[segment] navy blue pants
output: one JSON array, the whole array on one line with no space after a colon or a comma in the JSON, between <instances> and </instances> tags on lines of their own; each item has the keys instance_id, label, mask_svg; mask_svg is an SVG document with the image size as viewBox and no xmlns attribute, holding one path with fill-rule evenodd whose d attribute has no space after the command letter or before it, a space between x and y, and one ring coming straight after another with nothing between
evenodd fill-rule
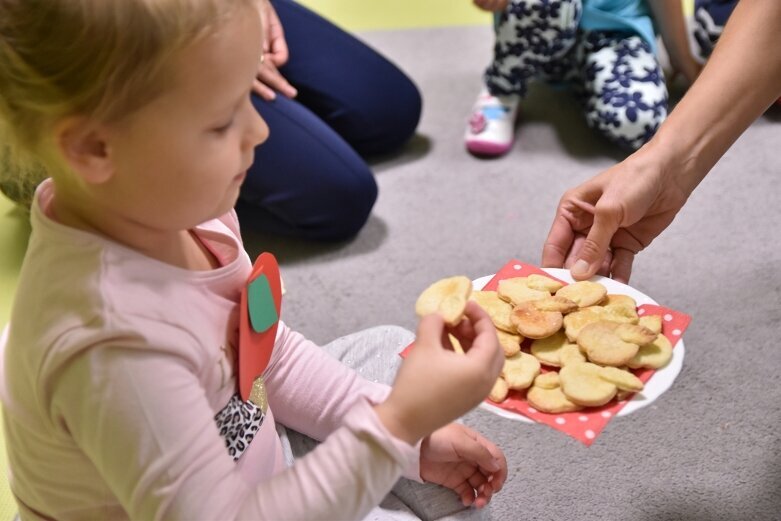
<instances>
[{"instance_id":1,"label":"navy blue pants","mask_svg":"<svg viewBox=\"0 0 781 521\"><path fill-rule=\"evenodd\" d=\"M290 52L290 60L280 71L298 91L298 96L292 100L279 95L270 103L253 94L253 103L270 128L270 139L256 149L254 163L249 172L236 208L243 227L274 234L316 240L343 240L355 235L365 223L376 200L378 189L373 174L363 157L391 152L406 142L415 131L421 113L421 98L418 90L409 78L395 66L366 45L324 19L291 0L272 0L283 27Z\"/></svg>"}]
</instances>

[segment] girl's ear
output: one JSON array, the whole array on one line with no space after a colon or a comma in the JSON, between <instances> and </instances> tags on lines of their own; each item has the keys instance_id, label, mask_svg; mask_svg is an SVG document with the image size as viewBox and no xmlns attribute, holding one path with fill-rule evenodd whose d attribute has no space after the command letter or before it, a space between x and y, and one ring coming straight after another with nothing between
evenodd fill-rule
<instances>
[{"instance_id":1,"label":"girl's ear","mask_svg":"<svg viewBox=\"0 0 781 521\"><path fill-rule=\"evenodd\" d=\"M107 182L115 172L108 142L108 131L106 127L84 117L72 116L61 121L55 128L55 142L67 165L81 178L86 182L92 184L99 184Z\"/></svg>"}]
</instances>

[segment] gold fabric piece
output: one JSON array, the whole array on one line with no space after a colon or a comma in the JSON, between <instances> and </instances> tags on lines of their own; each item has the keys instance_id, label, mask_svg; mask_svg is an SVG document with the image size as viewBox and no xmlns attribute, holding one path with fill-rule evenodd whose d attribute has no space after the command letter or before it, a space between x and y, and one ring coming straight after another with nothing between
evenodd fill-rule
<instances>
[{"instance_id":1,"label":"gold fabric piece","mask_svg":"<svg viewBox=\"0 0 781 521\"><path fill-rule=\"evenodd\" d=\"M264 415L267 411L268 405L267 394L264 380L262 376L258 376L254 381L248 400L255 405L260 408Z\"/></svg>"}]
</instances>

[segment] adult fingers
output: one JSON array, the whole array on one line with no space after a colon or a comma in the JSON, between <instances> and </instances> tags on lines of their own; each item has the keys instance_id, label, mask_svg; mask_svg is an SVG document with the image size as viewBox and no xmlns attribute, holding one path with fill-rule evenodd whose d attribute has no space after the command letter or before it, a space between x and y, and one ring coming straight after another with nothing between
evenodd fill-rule
<instances>
[{"instance_id":1,"label":"adult fingers","mask_svg":"<svg viewBox=\"0 0 781 521\"><path fill-rule=\"evenodd\" d=\"M575 233L575 235L569 250L566 257L564 261L563 268L570 269L575 263L578 259L578 255L580 248L582 244L586 239L586 235L579 233Z\"/></svg>"},{"instance_id":2,"label":"adult fingers","mask_svg":"<svg viewBox=\"0 0 781 521\"><path fill-rule=\"evenodd\" d=\"M289 61L289 50L280 24L276 26L271 29L275 31L270 39L268 50L267 48L268 57L276 67L280 67Z\"/></svg>"},{"instance_id":3,"label":"adult fingers","mask_svg":"<svg viewBox=\"0 0 781 521\"><path fill-rule=\"evenodd\" d=\"M571 269L580 258L580 250L587 237L584 235L577 234L566 260L564 264L564 269ZM612 258L612 251L608 249L597 272L600 275L609 276Z\"/></svg>"},{"instance_id":4,"label":"adult fingers","mask_svg":"<svg viewBox=\"0 0 781 521\"><path fill-rule=\"evenodd\" d=\"M611 266L611 277L617 281L627 284L631 274L635 253L627 248L618 247L613 249L613 258Z\"/></svg>"},{"instance_id":5,"label":"adult fingers","mask_svg":"<svg viewBox=\"0 0 781 521\"><path fill-rule=\"evenodd\" d=\"M297 95L297 90L281 75L273 64L267 62L263 62L258 69L257 79L262 83L274 90L281 93L291 99Z\"/></svg>"},{"instance_id":6,"label":"adult fingers","mask_svg":"<svg viewBox=\"0 0 781 521\"><path fill-rule=\"evenodd\" d=\"M272 63L278 67L284 65L287 61L289 57L289 52L282 24L274 8L269 3L269 20L268 35L269 47L268 49Z\"/></svg>"},{"instance_id":7,"label":"adult fingers","mask_svg":"<svg viewBox=\"0 0 781 521\"><path fill-rule=\"evenodd\" d=\"M268 57L273 64L277 67L281 67L288 61L289 57L289 53L286 45L282 47L276 47L276 48L272 45L268 53Z\"/></svg>"},{"instance_id":8,"label":"adult fingers","mask_svg":"<svg viewBox=\"0 0 781 521\"><path fill-rule=\"evenodd\" d=\"M611 275L611 269L613 257L614 254L612 249L608 249L604 256L599 268L597 274L608 277Z\"/></svg>"},{"instance_id":9,"label":"adult fingers","mask_svg":"<svg viewBox=\"0 0 781 521\"><path fill-rule=\"evenodd\" d=\"M571 248L575 237L575 233L570 222L563 214L560 206L555 217L550 230L543 247L541 266L546 267L560 268L564 266L567 255Z\"/></svg>"},{"instance_id":10,"label":"adult fingers","mask_svg":"<svg viewBox=\"0 0 781 521\"><path fill-rule=\"evenodd\" d=\"M275 99L276 93L269 87L256 79L253 83L253 91L266 101L271 101Z\"/></svg>"},{"instance_id":11,"label":"adult fingers","mask_svg":"<svg viewBox=\"0 0 781 521\"><path fill-rule=\"evenodd\" d=\"M585 280L595 275L600 268L610 245L613 236L619 228L622 216L622 212L619 206L610 204L597 204L593 224L581 246L578 255L578 259L570 270L573 278L577 280Z\"/></svg>"}]
</instances>

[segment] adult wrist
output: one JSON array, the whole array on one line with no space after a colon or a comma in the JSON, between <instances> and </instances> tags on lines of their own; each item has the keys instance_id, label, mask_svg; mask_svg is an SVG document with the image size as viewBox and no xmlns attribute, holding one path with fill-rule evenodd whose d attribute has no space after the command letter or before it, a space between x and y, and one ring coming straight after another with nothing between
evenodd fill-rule
<instances>
[{"instance_id":1,"label":"adult wrist","mask_svg":"<svg viewBox=\"0 0 781 521\"><path fill-rule=\"evenodd\" d=\"M707 169L702 164L701 157L703 150L697 140L691 138L692 134L682 129L676 132L662 125L657 135L639 151L651 161L655 163L655 167L659 169L664 183L674 183L687 198L694 190L707 173Z\"/></svg>"}]
</instances>

